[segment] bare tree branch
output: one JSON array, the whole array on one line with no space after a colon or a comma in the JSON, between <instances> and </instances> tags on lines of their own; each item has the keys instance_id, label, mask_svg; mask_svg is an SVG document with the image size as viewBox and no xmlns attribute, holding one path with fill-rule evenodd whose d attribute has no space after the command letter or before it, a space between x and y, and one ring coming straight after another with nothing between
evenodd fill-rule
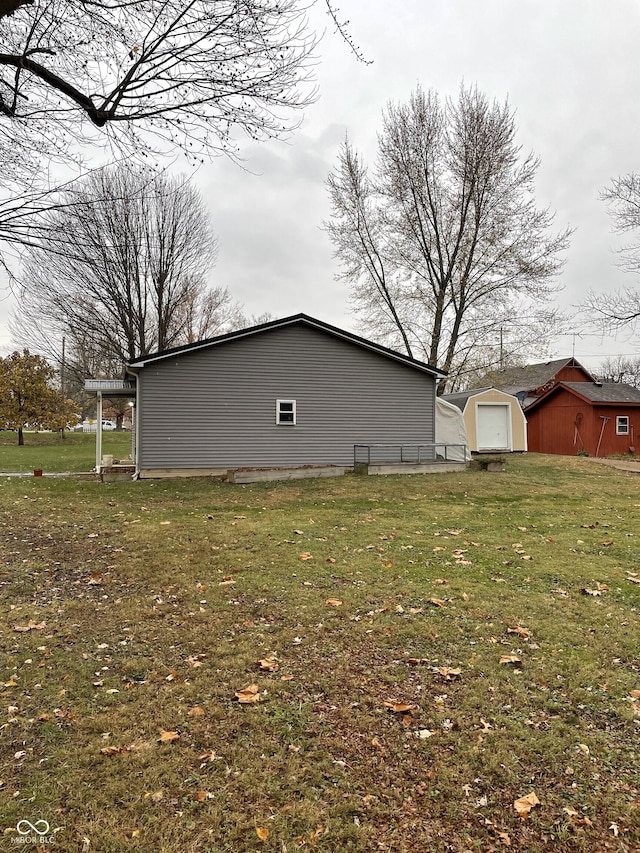
<instances>
[{"instance_id":1,"label":"bare tree branch","mask_svg":"<svg viewBox=\"0 0 640 853\"><path fill-rule=\"evenodd\" d=\"M640 174L631 173L611 181L611 185L602 192L601 198L607 203L615 232L622 234L629 233L634 235L635 240L618 251L619 258L618 265L622 270L638 275L640 271ZM599 293L592 290L588 293L582 307L588 321L603 331L615 334L626 329L633 335L640 320L640 289L636 286L628 286L613 292Z\"/></svg>"},{"instance_id":2,"label":"bare tree branch","mask_svg":"<svg viewBox=\"0 0 640 853\"><path fill-rule=\"evenodd\" d=\"M311 74L317 37L308 25L302 0L141 0L137 2L94 3L87 0L43 0L39 4L5 3L0 8L0 147L8 149L19 140L23 158L41 153L43 138L49 141L50 153L58 157L72 155L77 139L94 138L84 119L105 133L110 145L138 156L177 146L194 159L222 152L237 158L239 131L254 139L285 136L298 125L297 112L316 99ZM330 4L328 13L337 20Z\"/></svg>"}]
</instances>

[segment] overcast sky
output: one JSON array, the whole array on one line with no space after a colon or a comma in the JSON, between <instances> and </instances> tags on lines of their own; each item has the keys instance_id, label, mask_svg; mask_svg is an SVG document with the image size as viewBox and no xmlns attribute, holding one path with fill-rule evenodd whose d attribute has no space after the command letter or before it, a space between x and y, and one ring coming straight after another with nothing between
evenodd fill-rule
<instances>
[{"instance_id":1,"label":"overcast sky","mask_svg":"<svg viewBox=\"0 0 640 853\"><path fill-rule=\"evenodd\" d=\"M640 0L398 0L393 10L382 0L340 0L341 16L349 19L349 30L371 65L359 64L317 8L312 18L327 30L320 47L316 73L320 99L306 111L302 125L289 141L243 147L246 172L222 157L199 169L196 179L209 204L221 251L211 282L226 286L250 315L268 312L277 318L301 311L347 329L356 330L349 306L347 285L334 280L338 271L330 243L321 226L329 211L325 182L346 132L355 146L370 160L374 157L381 112L389 100L406 100L417 84L456 98L461 83L474 84L491 99L508 100L516 115L519 145L541 157L537 186L537 203L555 210L558 230L568 225L576 229L562 277L561 306L577 305L588 289L604 293L634 282L615 267L614 247L619 244L599 194L612 177L640 168ZM553 356L574 355L587 366L594 367L608 354L640 353L640 346L627 337L602 340L576 328L584 336L558 338ZM6 325L12 300L0 301L0 351L8 351L12 343Z\"/></svg>"}]
</instances>

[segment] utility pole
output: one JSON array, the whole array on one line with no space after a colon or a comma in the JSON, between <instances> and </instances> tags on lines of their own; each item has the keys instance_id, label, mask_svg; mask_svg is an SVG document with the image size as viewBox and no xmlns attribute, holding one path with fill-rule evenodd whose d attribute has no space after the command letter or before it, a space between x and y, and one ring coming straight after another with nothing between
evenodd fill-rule
<instances>
[{"instance_id":1,"label":"utility pole","mask_svg":"<svg viewBox=\"0 0 640 853\"><path fill-rule=\"evenodd\" d=\"M62 348L60 370L60 379L62 396L66 399L65 390L65 348L66 340L63 335L62 342ZM64 439L66 438L64 425L60 431L61 438Z\"/></svg>"}]
</instances>

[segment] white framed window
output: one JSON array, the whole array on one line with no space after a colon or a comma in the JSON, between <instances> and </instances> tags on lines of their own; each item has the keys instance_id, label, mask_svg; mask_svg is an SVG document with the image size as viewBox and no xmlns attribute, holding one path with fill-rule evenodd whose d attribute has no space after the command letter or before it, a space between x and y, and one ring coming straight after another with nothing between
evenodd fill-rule
<instances>
[{"instance_id":1,"label":"white framed window","mask_svg":"<svg viewBox=\"0 0 640 853\"><path fill-rule=\"evenodd\" d=\"M296 425L296 400L288 399L276 399L276 425Z\"/></svg>"},{"instance_id":2,"label":"white framed window","mask_svg":"<svg viewBox=\"0 0 640 853\"><path fill-rule=\"evenodd\" d=\"M616 416L616 435L629 435L629 416Z\"/></svg>"}]
</instances>

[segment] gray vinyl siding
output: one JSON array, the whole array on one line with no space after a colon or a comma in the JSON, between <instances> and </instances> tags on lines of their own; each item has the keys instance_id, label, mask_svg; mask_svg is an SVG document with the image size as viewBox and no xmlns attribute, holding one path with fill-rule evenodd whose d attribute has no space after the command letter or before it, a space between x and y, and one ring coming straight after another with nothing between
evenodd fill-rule
<instances>
[{"instance_id":1,"label":"gray vinyl siding","mask_svg":"<svg viewBox=\"0 0 640 853\"><path fill-rule=\"evenodd\" d=\"M267 331L146 364L138 375L139 434L138 463L140 468L202 468L271 467L313 464L352 465L354 443L422 443L434 441L435 381L433 375L309 326L294 325ZM276 425L276 399L296 401L296 425Z\"/></svg>"}]
</instances>

